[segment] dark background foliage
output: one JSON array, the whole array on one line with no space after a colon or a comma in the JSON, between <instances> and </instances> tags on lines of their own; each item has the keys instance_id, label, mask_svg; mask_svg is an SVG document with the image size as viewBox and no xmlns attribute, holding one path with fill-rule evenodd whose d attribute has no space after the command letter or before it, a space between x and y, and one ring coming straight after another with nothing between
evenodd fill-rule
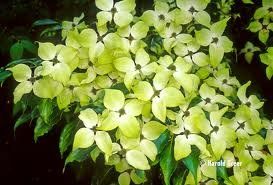
<instances>
[{"instance_id":1,"label":"dark background foliage","mask_svg":"<svg viewBox=\"0 0 273 185\"><path fill-rule=\"evenodd\" d=\"M49 134L40 138L37 143L34 142L33 135L34 124L30 123L23 125L14 132L13 127L16 118L13 118L12 113L13 102L12 93L16 84L13 79L8 79L0 89L0 103L1 107L0 112L0 185L8 184L27 185L67 184L65 185L80 184L86 185L90 184L93 176L106 174L105 170L90 164L90 160L79 164L70 165L63 174L64 161L59 153L58 145L61 128L57 127ZM7 0L0 3L0 68L10 62L9 49L16 41L23 39L28 39L32 41L38 41L49 40L56 43L60 40L56 37L48 38L39 36L41 29L34 29L31 25L35 20L49 18L58 21L66 20L71 21L74 16L78 16L84 11L87 21L93 20L97 11L92 0L25 0ZM251 64L247 64L242 55L236 55L232 52L231 56L232 60L231 64L233 73L239 79L242 84L251 79L252 83L251 91L261 95L266 101L264 109L265 114L273 117L273 81L266 80L265 71L265 66L259 62L259 58L256 54ZM235 48L239 51L243 48L246 41L251 40L254 44L266 48L258 40L256 35L244 30L248 25L249 21L259 4L258 0L256 5L245 5L236 0L236 4L231 11L234 13L240 13L241 17L230 20L227 33L232 38ZM152 172L152 184L160 184L160 172L157 170ZM144 3L146 0L139 0L138 8L150 7L151 3ZM24 58L31 57L31 54L25 53ZM106 179L102 184L111 184ZM116 175L110 172L107 176ZM272 43L272 39L268 42Z\"/></svg>"}]
</instances>

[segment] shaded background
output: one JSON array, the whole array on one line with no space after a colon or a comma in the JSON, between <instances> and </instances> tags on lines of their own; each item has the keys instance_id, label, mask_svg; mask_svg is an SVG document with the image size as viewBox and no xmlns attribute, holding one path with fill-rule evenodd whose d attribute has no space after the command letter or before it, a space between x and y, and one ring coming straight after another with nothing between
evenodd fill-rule
<instances>
[{"instance_id":1,"label":"shaded background","mask_svg":"<svg viewBox=\"0 0 273 185\"><path fill-rule=\"evenodd\" d=\"M0 184L35 185L75 184L84 185L90 184L95 169L101 173L105 173L104 171L91 165L89 160L79 164L74 164L69 166L64 173L62 173L64 162L59 153L58 145L61 128L57 127L47 135L39 139L37 143L34 143L33 134L34 124L30 123L19 127L15 133L13 132L14 119L12 116L12 93L16 84L13 79L8 79L0 89L0 103L1 107L0 112ZM92 0L35 0L31 1L23 0L11 0L6 2L0 1L0 67L4 66L10 61L9 52L9 47L19 39L27 38L33 41L39 40L40 41L49 39L38 37L41 30L31 28L33 22L39 19L50 18L58 21L65 20L72 21L73 17L78 16L84 11L88 21L94 18L97 11ZM266 100L264 108L264 112L271 117L273 116L273 81L266 80L265 71L265 66L259 62L257 54L255 56L253 62L248 65L241 54L236 58L233 52L232 57L233 63L231 64L233 73L239 79L242 84L251 79L252 83L250 91L261 95ZM256 8L260 6L258 0L256 5L245 5L238 1L233 8L232 13L240 13L241 17L230 21L227 34L231 37L234 43L234 47L239 51L243 48L246 41L251 40L256 45L264 47L258 40L256 35L244 30L248 25L250 19ZM160 184L159 172L155 171L153 174L152 184ZM137 8L150 7L152 3L144 3L146 0L140 0ZM104 184L110 184L107 180ZM56 40L51 41L56 43Z\"/></svg>"}]
</instances>

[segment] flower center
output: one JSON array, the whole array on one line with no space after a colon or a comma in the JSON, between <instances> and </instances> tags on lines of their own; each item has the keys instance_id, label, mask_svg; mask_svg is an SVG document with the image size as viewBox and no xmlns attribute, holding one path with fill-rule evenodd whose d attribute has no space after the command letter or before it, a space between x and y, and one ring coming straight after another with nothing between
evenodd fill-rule
<instances>
[{"instance_id":1,"label":"flower center","mask_svg":"<svg viewBox=\"0 0 273 185\"><path fill-rule=\"evenodd\" d=\"M120 115L121 116L125 114L125 110L124 109L120 109L119 113Z\"/></svg>"},{"instance_id":2,"label":"flower center","mask_svg":"<svg viewBox=\"0 0 273 185\"><path fill-rule=\"evenodd\" d=\"M117 10L114 6L111 10L112 15L113 14L117 13Z\"/></svg>"},{"instance_id":3,"label":"flower center","mask_svg":"<svg viewBox=\"0 0 273 185\"><path fill-rule=\"evenodd\" d=\"M246 104L245 105L249 107L251 106L251 103L250 102L246 102Z\"/></svg>"},{"instance_id":4,"label":"flower center","mask_svg":"<svg viewBox=\"0 0 273 185\"><path fill-rule=\"evenodd\" d=\"M93 87L91 91L94 95L95 94L97 93L97 89L96 89Z\"/></svg>"},{"instance_id":5,"label":"flower center","mask_svg":"<svg viewBox=\"0 0 273 185\"><path fill-rule=\"evenodd\" d=\"M196 12L197 12L193 6L189 9L189 12L193 13L192 14Z\"/></svg>"},{"instance_id":6,"label":"flower center","mask_svg":"<svg viewBox=\"0 0 273 185\"><path fill-rule=\"evenodd\" d=\"M71 85L67 88L70 88L68 89L72 91L74 88L75 87Z\"/></svg>"},{"instance_id":7,"label":"flower center","mask_svg":"<svg viewBox=\"0 0 273 185\"><path fill-rule=\"evenodd\" d=\"M191 58L193 54L193 52L191 51L189 51L188 54Z\"/></svg>"},{"instance_id":8,"label":"flower center","mask_svg":"<svg viewBox=\"0 0 273 185\"><path fill-rule=\"evenodd\" d=\"M174 31L171 36L171 37L175 38L177 35Z\"/></svg>"},{"instance_id":9,"label":"flower center","mask_svg":"<svg viewBox=\"0 0 273 185\"><path fill-rule=\"evenodd\" d=\"M206 104L211 103L211 99L210 98L206 98L205 101Z\"/></svg>"},{"instance_id":10,"label":"flower center","mask_svg":"<svg viewBox=\"0 0 273 185\"><path fill-rule=\"evenodd\" d=\"M173 65L171 65L167 68L173 71L177 70L176 69L176 66L172 64Z\"/></svg>"},{"instance_id":11,"label":"flower center","mask_svg":"<svg viewBox=\"0 0 273 185\"><path fill-rule=\"evenodd\" d=\"M218 126L214 126L213 128L213 132L218 132L219 131L219 127Z\"/></svg>"},{"instance_id":12,"label":"flower center","mask_svg":"<svg viewBox=\"0 0 273 185\"><path fill-rule=\"evenodd\" d=\"M156 90L154 93L154 97L159 96L160 92L161 91Z\"/></svg>"},{"instance_id":13,"label":"flower center","mask_svg":"<svg viewBox=\"0 0 273 185\"><path fill-rule=\"evenodd\" d=\"M161 14L157 17L161 20L164 21L165 20L165 16L162 14Z\"/></svg>"},{"instance_id":14,"label":"flower center","mask_svg":"<svg viewBox=\"0 0 273 185\"><path fill-rule=\"evenodd\" d=\"M217 44L219 40L217 37L214 37L212 41L212 42Z\"/></svg>"},{"instance_id":15,"label":"flower center","mask_svg":"<svg viewBox=\"0 0 273 185\"><path fill-rule=\"evenodd\" d=\"M241 122L237 122L239 126L238 129L244 129L245 125L245 122L239 123Z\"/></svg>"},{"instance_id":16,"label":"flower center","mask_svg":"<svg viewBox=\"0 0 273 185\"><path fill-rule=\"evenodd\" d=\"M139 64L137 64L136 67L137 70L140 70L141 69L141 65Z\"/></svg>"},{"instance_id":17,"label":"flower center","mask_svg":"<svg viewBox=\"0 0 273 185\"><path fill-rule=\"evenodd\" d=\"M189 130L185 130L184 133L185 136L188 137L190 133L190 131Z\"/></svg>"},{"instance_id":18,"label":"flower center","mask_svg":"<svg viewBox=\"0 0 273 185\"><path fill-rule=\"evenodd\" d=\"M117 83L117 79L113 79L111 80L113 84Z\"/></svg>"},{"instance_id":19,"label":"flower center","mask_svg":"<svg viewBox=\"0 0 273 185\"><path fill-rule=\"evenodd\" d=\"M187 109L184 113L185 118L186 117L190 116L190 113Z\"/></svg>"},{"instance_id":20,"label":"flower center","mask_svg":"<svg viewBox=\"0 0 273 185\"><path fill-rule=\"evenodd\" d=\"M253 151L253 147L252 146L249 146L245 149L248 150L249 152Z\"/></svg>"},{"instance_id":21,"label":"flower center","mask_svg":"<svg viewBox=\"0 0 273 185\"><path fill-rule=\"evenodd\" d=\"M128 39L131 43L134 39L134 37L130 34L128 38Z\"/></svg>"}]
</instances>

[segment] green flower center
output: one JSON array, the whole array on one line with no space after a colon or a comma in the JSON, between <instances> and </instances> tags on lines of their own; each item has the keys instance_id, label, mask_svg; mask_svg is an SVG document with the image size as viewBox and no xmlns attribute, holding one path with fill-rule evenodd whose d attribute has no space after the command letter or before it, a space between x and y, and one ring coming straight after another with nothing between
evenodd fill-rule
<instances>
[{"instance_id":1,"label":"green flower center","mask_svg":"<svg viewBox=\"0 0 273 185\"><path fill-rule=\"evenodd\" d=\"M117 13L117 10L114 6L111 10L112 15L113 14Z\"/></svg>"},{"instance_id":2,"label":"green flower center","mask_svg":"<svg viewBox=\"0 0 273 185\"><path fill-rule=\"evenodd\" d=\"M211 103L211 99L210 98L206 98L205 100L205 104Z\"/></svg>"},{"instance_id":3,"label":"green flower center","mask_svg":"<svg viewBox=\"0 0 273 185\"><path fill-rule=\"evenodd\" d=\"M173 71L177 70L176 69L176 66L172 64L173 65L171 65L167 68Z\"/></svg>"},{"instance_id":4,"label":"green flower center","mask_svg":"<svg viewBox=\"0 0 273 185\"><path fill-rule=\"evenodd\" d=\"M171 36L171 37L175 38L177 35L174 31Z\"/></svg>"},{"instance_id":5,"label":"green flower center","mask_svg":"<svg viewBox=\"0 0 273 185\"><path fill-rule=\"evenodd\" d=\"M215 37L212 39L212 43L216 43L217 44L219 40L217 37Z\"/></svg>"},{"instance_id":6,"label":"green flower center","mask_svg":"<svg viewBox=\"0 0 273 185\"><path fill-rule=\"evenodd\" d=\"M194 53L191 51L189 51L188 54L191 58Z\"/></svg>"},{"instance_id":7,"label":"green flower center","mask_svg":"<svg viewBox=\"0 0 273 185\"><path fill-rule=\"evenodd\" d=\"M113 79L111 80L113 84L117 83L117 79Z\"/></svg>"},{"instance_id":8,"label":"green flower center","mask_svg":"<svg viewBox=\"0 0 273 185\"><path fill-rule=\"evenodd\" d=\"M251 106L251 103L250 102L246 102L246 104L245 105L249 107Z\"/></svg>"},{"instance_id":9,"label":"green flower center","mask_svg":"<svg viewBox=\"0 0 273 185\"><path fill-rule=\"evenodd\" d=\"M219 131L219 127L218 126L214 126L213 128L213 132L218 132Z\"/></svg>"},{"instance_id":10,"label":"green flower center","mask_svg":"<svg viewBox=\"0 0 273 185\"><path fill-rule=\"evenodd\" d=\"M154 92L154 97L159 96L160 92L161 91L157 90Z\"/></svg>"},{"instance_id":11,"label":"green flower center","mask_svg":"<svg viewBox=\"0 0 273 185\"><path fill-rule=\"evenodd\" d=\"M141 65L139 64L137 64L136 67L137 70L140 70L141 69Z\"/></svg>"},{"instance_id":12,"label":"green flower center","mask_svg":"<svg viewBox=\"0 0 273 185\"><path fill-rule=\"evenodd\" d=\"M197 12L193 6L189 9L189 12L193 13L192 14L196 12Z\"/></svg>"},{"instance_id":13,"label":"green flower center","mask_svg":"<svg viewBox=\"0 0 273 185\"><path fill-rule=\"evenodd\" d=\"M161 13L158 17L160 21L161 20L164 21L165 20L165 16L162 14Z\"/></svg>"},{"instance_id":14,"label":"green flower center","mask_svg":"<svg viewBox=\"0 0 273 185\"><path fill-rule=\"evenodd\" d=\"M237 122L239 126L237 129L237 130L240 129L244 129L245 127L245 122L239 123L241 122Z\"/></svg>"},{"instance_id":15,"label":"green flower center","mask_svg":"<svg viewBox=\"0 0 273 185\"><path fill-rule=\"evenodd\" d=\"M227 79L224 79L223 82L223 84L227 84L228 80L227 82Z\"/></svg>"},{"instance_id":16,"label":"green flower center","mask_svg":"<svg viewBox=\"0 0 273 185\"><path fill-rule=\"evenodd\" d=\"M187 137L189 136L190 132L189 130L185 130L183 134Z\"/></svg>"},{"instance_id":17,"label":"green flower center","mask_svg":"<svg viewBox=\"0 0 273 185\"><path fill-rule=\"evenodd\" d=\"M131 43L134 39L134 37L130 34L128 38L128 39Z\"/></svg>"},{"instance_id":18,"label":"green flower center","mask_svg":"<svg viewBox=\"0 0 273 185\"><path fill-rule=\"evenodd\" d=\"M93 94L96 94L98 90L93 87L91 91Z\"/></svg>"},{"instance_id":19,"label":"green flower center","mask_svg":"<svg viewBox=\"0 0 273 185\"><path fill-rule=\"evenodd\" d=\"M186 117L190 116L190 113L187 109L184 113L185 118Z\"/></svg>"},{"instance_id":20,"label":"green flower center","mask_svg":"<svg viewBox=\"0 0 273 185\"><path fill-rule=\"evenodd\" d=\"M71 85L67 88L70 88L68 89L72 91L74 88L75 87Z\"/></svg>"},{"instance_id":21,"label":"green flower center","mask_svg":"<svg viewBox=\"0 0 273 185\"><path fill-rule=\"evenodd\" d=\"M125 114L125 110L124 109L120 109L119 113L120 115L121 116Z\"/></svg>"},{"instance_id":22,"label":"green flower center","mask_svg":"<svg viewBox=\"0 0 273 185\"><path fill-rule=\"evenodd\" d=\"M252 146L249 146L245 149L248 150L249 152L253 151L253 147Z\"/></svg>"}]
</instances>

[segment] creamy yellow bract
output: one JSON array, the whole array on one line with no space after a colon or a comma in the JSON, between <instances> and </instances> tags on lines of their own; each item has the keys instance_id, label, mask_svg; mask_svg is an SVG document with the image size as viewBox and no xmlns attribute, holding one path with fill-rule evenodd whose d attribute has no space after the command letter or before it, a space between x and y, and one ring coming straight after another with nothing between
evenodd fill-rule
<instances>
[{"instance_id":1,"label":"creamy yellow bract","mask_svg":"<svg viewBox=\"0 0 273 185\"><path fill-rule=\"evenodd\" d=\"M247 183L258 185L269 185L273 176L273 124L265 118L261 117L259 111L264 104L254 95L247 95L246 91L251 82L241 85L236 78L231 76L229 66L225 59L225 53L233 51L232 42L224 33L229 18L225 18L217 22L212 22L209 14L205 10L211 0L178 0L174 1L154 0L154 10L148 10L136 17L136 0L123 0L115 3L111 0L94 0L98 10L96 28L91 28L82 21L83 17L75 18L72 22L64 21L62 35L65 43L55 45L49 42L39 43L38 55L42 62L38 67L32 69L24 63L8 68L13 74L15 80L19 83L14 92L14 102L18 103L24 94L32 93L36 96L43 99L50 99L57 104L60 110L73 113L75 104L79 105L80 111L78 117L81 127L75 134L73 144L73 150L95 146L90 155L94 161L101 152L105 159L105 164L114 166L120 175L117 181L122 185L128 185L132 182L140 185L148 179L144 176L140 176L136 171L149 170L161 160L167 152L162 152L156 140L165 133L169 133L165 148L171 145L173 152L173 158L180 163L192 153L193 145L200 151L199 159L205 161L216 162L222 160L231 161L227 164L242 164L240 165L228 165L223 168L230 168L228 176L221 176L226 184L243 185ZM204 183L211 184L218 184L217 171L217 165L208 166L206 162L198 164L195 176L191 170L186 179L186 184ZM170 175L163 174L166 184L170 184ZM102 111L98 111L90 107L95 104L101 106ZM259 169L262 175L252 175ZM262 129L266 134L261 134Z\"/></svg>"}]
</instances>

